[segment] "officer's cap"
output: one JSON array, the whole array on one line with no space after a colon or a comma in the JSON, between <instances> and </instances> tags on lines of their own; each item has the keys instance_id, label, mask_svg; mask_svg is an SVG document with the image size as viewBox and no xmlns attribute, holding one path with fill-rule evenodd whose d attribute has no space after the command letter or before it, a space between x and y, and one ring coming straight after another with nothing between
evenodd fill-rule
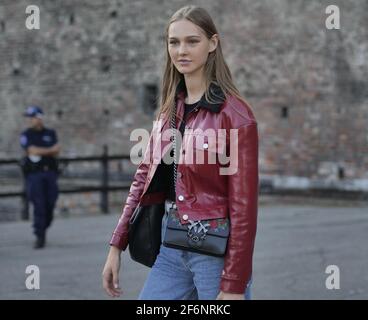
<instances>
[{"instance_id":1,"label":"officer's cap","mask_svg":"<svg viewBox=\"0 0 368 320\"><path fill-rule=\"evenodd\" d=\"M25 117L40 117L40 119L43 115L44 114L41 108L37 106L28 106L24 114Z\"/></svg>"}]
</instances>

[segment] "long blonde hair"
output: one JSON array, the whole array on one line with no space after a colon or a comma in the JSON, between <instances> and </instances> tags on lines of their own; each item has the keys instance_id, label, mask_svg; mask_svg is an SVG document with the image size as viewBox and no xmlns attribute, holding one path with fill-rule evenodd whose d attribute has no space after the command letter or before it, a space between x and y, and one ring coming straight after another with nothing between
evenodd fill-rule
<instances>
[{"instance_id":1,"label":"long blonde hair","mask_svg":"<svg viewBox=\"0 0 368 320\"><path fill-rule=\"evenodd\" d=\"M178 72L170 58L168 50L168 31L171 23L184 19L192 22L201 28L209 40L213 35L218 33L211 17L205 9L193 5L189 5L181 8L173 14L166 27L165 37L166 47L166 64L163 76L160 103L160 108L158 109L157 118L162 114L166 117L172 115L175 99L176 87L183 78L183 75ZM206 85L205 97L208 102L215 103L210 100L209 87L212 82L219 86L222 90L226 98L229 96L235 96L244 102L247 103L241 96L233 82L230 70L223 56L220 40L218 38L218 44L216 49L209 54L204 70Z\"/></svg>"}]
</instances>

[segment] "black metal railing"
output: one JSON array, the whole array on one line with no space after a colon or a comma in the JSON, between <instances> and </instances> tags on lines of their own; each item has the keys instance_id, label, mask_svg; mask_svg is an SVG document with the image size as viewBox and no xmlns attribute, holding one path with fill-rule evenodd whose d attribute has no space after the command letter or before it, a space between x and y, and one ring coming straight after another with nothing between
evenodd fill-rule
<instances>
[{"instance_id":1,"label":"black metal railing","mask_svg":"<svg viewBox=\"0 0 368 320\"><path fill-rule=\"evenodd\" d=\"M98 156L72 157L62 157L58 158L60 165L60 167L65 169L70 163L81 162L100 162L100 184L97 186L76 186L64 188L59 188L59 193L63 194L67 194L91 192L100 192L100 209L102 213L109 213L109 192L124 190L129 190L131 182L129 178L118 185L110 185L109 171L109 162L116 160L130 160L130 155L108 155L108 147L104 145L102 155ZM22 197L22 220L29 220L29 205L26 193L26 184L23 174L23 190L17 191L12 191L0 192L0 198L18 197ZM11 158L13 159L0 160L0 166L7 165L14 165L19 166L19 170L21 170L20 165L20 159L16 158ZM62 176L63 169L61 170L61 178Z\"/></svg>"},{"instance_id":2,"label":"black metal railing","mask_svg":"<svg viewBox=\"0 0 368 320\"><path fill-rule=\"evenodd\" d=\"M97 178L100 182L99 185L78 185L59 188L59 193L66 194L93 192L100 192L100 199L99 203L101 213L109 213L109 192L125 190L129 190L131 183L132 175L125 175L118 184L110 185L111 180L109 167L110 161L131 160L129 155L109 155L108 148L105 144L102 155L98 156L74 157L65 157L59 158L59 162L62 168L66 168L70 163L83 162L100 162L100 167ZM296 189L280 189L274 187L272 179L265 178L260 180L259 189L259 194L264 194L284 196L299 196L321 198L341 199L350 200L368 200L368 193L364 191L353 191L343 190L336 188L321 188L315 187L304 190ZM23 176L23 190L19 191L12 191L0 192L0 198L17 197L22 197L22 220L29 220L29 204L26 195L26 184ZM0 166L11 165L19 166L19 172L21 172L20 163L20 159L14 158L12 159L0 160ZM65 176L61 173L60 177Z\"/></svg>"}]
</instances>

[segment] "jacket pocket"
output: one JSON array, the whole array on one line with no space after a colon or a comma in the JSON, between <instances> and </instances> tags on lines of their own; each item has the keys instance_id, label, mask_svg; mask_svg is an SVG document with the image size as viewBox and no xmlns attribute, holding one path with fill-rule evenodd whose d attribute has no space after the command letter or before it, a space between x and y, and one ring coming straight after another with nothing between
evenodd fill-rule
<instances>
[{"instance_id":1,"label":"jacket pocket","mask_svg":"<svg viewBox=\"0 0 368 320\"><path fill-rule=\"evenodd\" d=\"M226 153L226 139L223 137L218 135L216 136L210 136L203 134L193 134L193 147L196 149L210 152L222 154Z\"/></svg>"},{"instance_id":2,"label":"jacket pocket","mask_svg":"<svg viewBox=\"0 0 368 320\"><path fill-rule=\"evenodd\" d=\"M183 147L183 154L185 158L184 160L186 164L193 165L204 165L202 164L210 165L219 164L219 157L222 157L226 155L226 139L223 137L214 136L210 136L203 134L189 134L184 136Z\"/></svg>"}]
</instances>

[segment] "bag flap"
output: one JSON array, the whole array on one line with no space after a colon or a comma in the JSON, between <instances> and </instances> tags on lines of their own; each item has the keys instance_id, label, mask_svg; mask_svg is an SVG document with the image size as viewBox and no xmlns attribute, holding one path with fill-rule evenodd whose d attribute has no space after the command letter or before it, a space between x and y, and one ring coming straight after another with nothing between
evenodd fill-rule
<instances>
[{"instance_id":1,"label":"bag flap","mask_svg":"<svg viewBox=\"0 0 368 320\"><path fill-rule=\"evenodd\" d=\"M222 237L228 237L230 229L230 222L228 218L220 218L216 219L201 220L202 225L210 224L207 228L208 230L207 234ZM185 224L181 224L179 217L178 211L172 211L168 214L167 227L170 229L174 229L183 231L187 232L190 223Z\"/></svg>"}]
</instances>

